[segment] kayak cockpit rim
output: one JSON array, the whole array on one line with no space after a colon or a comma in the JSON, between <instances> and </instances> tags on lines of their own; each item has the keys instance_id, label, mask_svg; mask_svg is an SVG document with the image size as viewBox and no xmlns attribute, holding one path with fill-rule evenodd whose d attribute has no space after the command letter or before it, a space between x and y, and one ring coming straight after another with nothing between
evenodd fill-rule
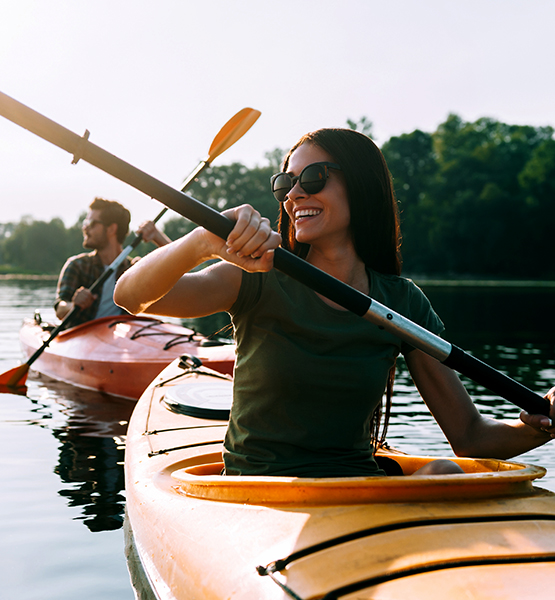
<instances>
[{"instance_id":1,"label":"kayak cockpit rim","mask_svg":"<svg viewBox=\"0 0 555 600\"><path fill-rule=\"evenodd\" d=\"M220 453L210 453L170 465L166 470L175 482L177 491L191 497L208 500L258 505L342 505L389 502L428 501L452 501L530 495L536 493L532 481L545 475L546 471L543 467L490 459L452 459L464 469L464 474L413 476L408 475L436 457L382 453L400 463L405 476L327 478L310 478L251 476L233 476L221 475L223 464Z\"/></svg>"}]
</instances>

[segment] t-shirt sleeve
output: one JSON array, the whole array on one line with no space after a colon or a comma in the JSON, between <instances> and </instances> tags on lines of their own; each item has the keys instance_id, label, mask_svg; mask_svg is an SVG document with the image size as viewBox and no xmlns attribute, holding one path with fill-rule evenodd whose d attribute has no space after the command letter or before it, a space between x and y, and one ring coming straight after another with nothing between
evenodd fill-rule
<instances>
[{"instance_id":1,"label":"t-shirt sleeve","mask_svg":"<svg viewBox=\"0 0 555 600\"><path fill-rule=\"evenodd\" d=\"M437 335L441 335L445 328L443 323L433 308L429 300L419 287L411 282L410 291L410 296L409 313L407 316L410 320L427 330ZM415 349L412 345L403 341L401 347L401 353L406 354Z\"/></svg>"},{"instance_id":2,"label":"t-shirt sleeve","mask_svg":"<svg viewBox=\"0 0 555 600\"><path fill-rule=\"evenodd\" d=\"M258 301L261 293L263 273L250 273L243 270L240 289L237 299L228 312L232 315L242 312L245 312L252 308Z\"/></svg>"}]
</instances>

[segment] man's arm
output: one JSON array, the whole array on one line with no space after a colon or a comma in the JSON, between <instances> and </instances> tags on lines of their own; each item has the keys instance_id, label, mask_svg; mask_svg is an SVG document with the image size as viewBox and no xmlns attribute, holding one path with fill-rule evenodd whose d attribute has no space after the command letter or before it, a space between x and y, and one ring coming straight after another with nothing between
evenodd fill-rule
<instances>
[{"instance_id":1,"label":"man's arm","mask_svg":"<svg viewBox=\"0 0 555 600\"><path fill-rule=\"evenodd\" d=\"M57 318L61 320L72 310L74 306L79 306L81 310L85 310L91 306L97 296L91 293L85 286L90 285L89 281L93 273L88 272L90 265L87 261L89 255L78 255L68 259L61 270L57 286L57 296L54 306Z\"/></svg>"}]
</instances>

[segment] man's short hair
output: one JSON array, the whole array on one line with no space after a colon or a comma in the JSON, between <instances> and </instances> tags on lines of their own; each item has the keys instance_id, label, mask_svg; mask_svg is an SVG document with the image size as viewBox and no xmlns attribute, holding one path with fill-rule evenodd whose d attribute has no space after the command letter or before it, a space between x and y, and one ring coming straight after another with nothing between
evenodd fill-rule
<instances>
[{"instance_id":1,"label":"man's short hair","mask_svg":"<svg viewBox=\"0 0 555 600\"><path fill-rule=\"evenodd\" d=\"M130 211L118 202L97 197L96 197L90 205L89 208L92 210L97 210L101 212L102 216L102 220L106 226L116 223L117 225L117 238L120 243L123 243L128 233L130 220Z\"/></svg>"}]
</instances>

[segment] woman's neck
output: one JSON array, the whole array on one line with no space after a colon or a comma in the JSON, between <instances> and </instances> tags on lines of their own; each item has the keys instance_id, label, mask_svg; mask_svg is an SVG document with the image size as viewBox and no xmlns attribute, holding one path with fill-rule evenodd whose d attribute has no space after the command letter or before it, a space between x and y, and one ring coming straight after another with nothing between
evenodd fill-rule
<instances>
[{"instance_id":1,"label":"woman's neck","mask_svg":"<svg viewBox=\"0 0 555 600\"><path fill-rule=\"evenodd\" d=\"M365 294L369 294L369 283L365 264L356 253L353 248L337 248L325 251L311 247L307 256L307 261L311 264L339 280L347 284ZM336 304L326 299L324 299L329 305L339 308Z\"/></svg>"}]
</instances>

